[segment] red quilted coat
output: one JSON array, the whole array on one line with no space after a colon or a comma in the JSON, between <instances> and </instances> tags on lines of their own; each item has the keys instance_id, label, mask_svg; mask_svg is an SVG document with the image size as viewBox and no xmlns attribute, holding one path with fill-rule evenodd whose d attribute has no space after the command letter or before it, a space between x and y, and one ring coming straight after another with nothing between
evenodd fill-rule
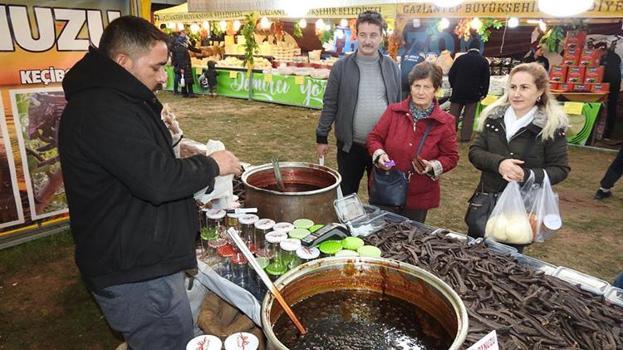
<instances>
[{"instance_id":1,"label":"red quilted coat","mask_svg":"<svg viewBox=\"0 0 623 350\"><path fill-rule=\"evenodd\" d=\"M405 172L411 170L411 160L415 158L418 146L428 123L433 124L420 152L420 157L427 160L438 160L441 164L445 173L456 167L459 158L455 127L455 118L447 112L442 111L435 100L435 106L430 116L417 122L414 131L413 118L409 109L410 97L403 101L389 105L384 113L368 137L367 146L370 155L379 149L383 149L396 164L397 168ZM409 185L407 203L406 208L423 209L435 208L439 206L440 196L440 189L439 180L434 180L427 176L413 172Z\"/></svg>"}]
</instances>

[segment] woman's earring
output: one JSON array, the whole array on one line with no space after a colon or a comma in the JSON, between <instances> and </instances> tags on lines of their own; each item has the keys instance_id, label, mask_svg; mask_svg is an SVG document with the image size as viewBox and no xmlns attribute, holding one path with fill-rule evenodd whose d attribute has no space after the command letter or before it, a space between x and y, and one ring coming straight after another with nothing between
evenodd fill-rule
<instances>
[{"instance_id":1,"label":"woman's earring","mask_svg":"<svg viewBox=\"0 0 623 350\"><path fill-rule=\"evenodd\" d=\"M540 102L541 100L541 96L538 96L537 98L537 102Z\"/></svg>"}]
</instances>

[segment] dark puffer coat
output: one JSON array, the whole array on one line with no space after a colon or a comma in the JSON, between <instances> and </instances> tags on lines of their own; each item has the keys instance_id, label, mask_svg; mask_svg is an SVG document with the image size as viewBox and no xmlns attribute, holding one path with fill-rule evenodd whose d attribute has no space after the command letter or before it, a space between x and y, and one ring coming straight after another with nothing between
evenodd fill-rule
<instances>
[{"instance_id":1,"label":"dark puffer coat","mask_svg":"<svg viewBox=\"0 0 623 350\"><path fill-rule=\"evenodd\" d=\"M521 129L507 143L505 131L504 115L509 105L504 105L498 107L490 113L481 132L469 149L469 161L482 172L477 191L491 193L497 193L502 192L508 183L498 172L499 165L503 160L512 158L523 160L524 176L524 182L529 177L529 170L534 170L536 182L541 183L544 177L544 170L547 172L552 185L559 183L567 177L570 170L568 162L566 133L564 129L560 129L555 132L553 139L543 140L539 134L545 125L546 117L542 110L537 111L532 123Z\"/></svg>"}]
</instances>

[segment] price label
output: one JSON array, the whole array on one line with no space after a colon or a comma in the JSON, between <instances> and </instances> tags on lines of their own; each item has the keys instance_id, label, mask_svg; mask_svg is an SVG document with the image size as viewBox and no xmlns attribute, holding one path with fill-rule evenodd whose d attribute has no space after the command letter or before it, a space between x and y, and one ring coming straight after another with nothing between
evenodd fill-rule
<instances>
[{"instance_id":1,"label":"price label","mask_svg":"<svg viewBox=\"0 0 623 350\"><path fill-rule=\"evenodd\" d=\"M296 75L295 77L294 75L294 81L296 85L302 85L304 82L304 78L305 77Z\"/></svg>"},{"instance_id":2,"label":"price label","mask_svg":"<svg viewBox=\"0 0 623 350\"><path fill-rule=\"evenodd\" d=\"M487 95L481 102L481 104L486 106L491 104L495 102L498 98L498 96L492 95Z\"/></svg>"},{"instance_id":3,"label":"price label","mask_svg":"<svg viewBox=\"0 0 623 350\"><path fill-rule=\"evenodd\" d=\"M566 102L564 103L564 107L563 109L566 114L573 115L581 115L584 104L585 103L579 102Z\"/></svg>"},{"instance_id":4,"label":"price label","mask_svg":"<svg viewBox=\"0 0 623 350\"><path fill-rule=\"evenodd\" d=\"M270 82L268 83L272 82L273 78L272 74L264 74L264 81L266 82Z\"/></svg>"},{"instance_id":5,"label":"price label","mask_svg":"<svg viewBox=\"0 0 623 350\"><path fill-rule=\"evenodd\" d=\"M488 334L480 340L466 350L499 350L499 346L497 338L496 331L494 330Z\"/></svg>"},{"instance_id":6,"label":"price label","mask_svg":"<svg viewBox=\"0 0 623 350\"><path fill-rule=\"evenodd\" d=\"M238 73L239 72L233 71L229 71L229 78L236 78Z\"/></svg>"}]
</instances>

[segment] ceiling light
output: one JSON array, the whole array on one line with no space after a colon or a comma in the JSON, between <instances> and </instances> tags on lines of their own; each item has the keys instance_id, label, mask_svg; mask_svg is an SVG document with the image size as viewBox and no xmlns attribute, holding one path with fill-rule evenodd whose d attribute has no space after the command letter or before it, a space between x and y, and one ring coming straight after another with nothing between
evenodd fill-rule
<instances>
[{"instance_id":1,"label":"ceiling light","mask_svg":"<svg viewBox=\"0 0 623 350\"><path fill-rule=\"evenodd\" d=\"M419 28L421 25L421 20L417 18L414 18L412 22L413 27L415 28Z\"/></svg>"},{"instance_id":2,"label":"ceiling light","mask_svg":"<svg viewBox=\"0 0 623 350\"><path fill-rule=\"evenodd\" d=\"M336 32L336 38L341 40L342 39L343 39L345 35L343 30L342 29L338 29Z\"/></svg>"},{"instance_id":3,"label":"ceiling light","mask_svg":"<svg viewBox=\"0 0 623 350\"><path fill-rule=\"evenodd\" d=\"M241 25L241 24L240 20L234 20L233 23L233 30L236 32L240 29Z\"/></svg>"},{"instance_id":4,"label":"ceiling light","mask_svg":"<svg viewBox=\"0 0 623 350\"><path fill-rule=\"evenodd\" d=\"M470 27L475 30L477 30L481 28L483 24L479 18L478 17L474 17L470 23Z\"/></svg>"},{"instance_id":5,"label":"ceiling light","mask_svg":"<svg viewBox=\"0 0 623 350\"><path fill-rule=\"evenodd\" d=\"M465 1L463 0L435 0L431 2L437 7L449 8L450 7L455 7L463 3Z\"/></svg>"},{"instance_id":6,"label":"ceiling light","mask_svg":"<svg viewBox=\"0 0 623 350\"><path fill-rule=\"evenodd\" d=\"M227 22L225 20L221 20L219 23L219 28L224 32L227 28Z\"/></svg>"},{"instance_id":7,"label":"ceiling light","mask_svg":"<svg viewBox=\"0 0 623 350\"><path fill-rule=\"evenodd\" d=\"M184 28L185 28L183 23L178 22L177 25L177 29L180 31L184 30Z\"/></svg>"},{"instance_id":8,"label":"ceiling light","mask_svg":"<svg viewBox=\"0 0 623 350\"><path fill-rule=\"evenodd\" d=\"M343 27L347 27L348 25L348 21L345 19L341 19L340 22L340 26Z\"/></svg>"},{"instance_id":9,"label":"ceiling light","mask_svg":"<svg viewBox=\"0 0 623 350\"><path fill-rule=\"evenodd\" d=\"M537 2L539 11L543 12L549 15L556 17L565 17L574 16L587 11L594 5L594 0L566 0L562 2L558 0L538 0Z\"/></svg>"},{"instance_id":10,"label":"ceiling light","mask_svg":"<svg viewBox=\"0 0 623 350\"><path fill-rule=\"evenodd\" d=\"M519 19L516 17L510 17L507 22L507 27L510 28L514 28L518 27L519 23Z\"/></svg>"},{"instance_id":11,"label":"ceiling light","mask_svg":"<svg viewBox=\"0 0 623 350\"><path fill-rule=\"evenodd\" d=\"M200 29L199 25L195 23L192 23L190 26L190 31L194 34L198 33Z\"/></svg>"},{"instance_id":12,"label":"ceiling light","mask_svg":"<svg viewBox=\"0 0 623 350\"><path fill-rule=\"evenodd\" d=\"M261 28L265 30L270 29L271 23L269 19L265 16L260 19L260 28Z\"/></svg>"},{"instance_id":13,"label":"ceiling light","mask_svg":"<svg viewBox=\"0 0 623 350\"><path fill-rule=\"evenodd\" d=\"M538 24L539 28L542 32L545 32L547 28L547 25L543 20L539 20Z\"/></svg>"},{"instance_id":14,"label":"ceiling light","mask_svg":"<svg viewBox=\"0 0 623 350\"><path fill-rule=\"evenodd\" d=\"M325 30L325 25L323 20L322 19L318 19L315 23L315 26L317 31L321 32Z\"/></svg>"},{"instance_id":15,"label":"ceiling light","mask_svg":"<svg viewBox=\"0 0 623 350\"><path fill-rule=\"evenodd\" d=\"M438 28L439 29L437 30L442 31L448 28L450 24L448 19L444 17L439 21Z\"/></svg>"},{"instance_id":16,"label":"ceiling light","mask_svg":"<svg viewBox=\"0 0 623 350\"><path fill-rule=\"evenodd\" d=\"M306 19L302 18L304 19L300 19L298 23L300 28L303 29L305 29L307 25L307 23Z\"/></svg>"}]
</instances>

